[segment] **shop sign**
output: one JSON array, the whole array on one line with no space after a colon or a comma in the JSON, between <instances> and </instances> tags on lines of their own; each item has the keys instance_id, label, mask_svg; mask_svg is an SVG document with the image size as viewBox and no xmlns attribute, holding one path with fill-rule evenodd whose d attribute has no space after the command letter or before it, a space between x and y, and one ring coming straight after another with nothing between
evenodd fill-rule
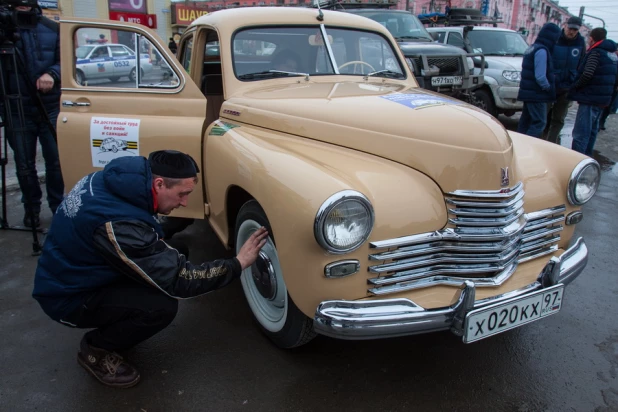
<instances>
[{"instance_id":1,"label":"shop sign","mask_svg":"<svg viewBox=\"0 0 618 412\"><path fill-rule=\"evenodd\" d=\"M109 19L124 22L135 23L143 25L152 29L157 29L157 19L155 14L145 14L131 13L119 12L109 11Z\"/></svg>"},{"instance_id":2,"label":"shop sign","mask_svg":"<svg viewBox=\"0 0 618 412\"><path fill-rule=\"evenodd\" d=\"M193 21L198 18L209 13L207 10L175 4L175 11L173 15L172 24L183 25L189 25Z\"/></svg>"},{"instance_id":3,"label":"shop sign","mask_svg":"<svg viewBox=\"0 0 618 412\"><path fill-rule=\"evenodd\" d=\"M38 3L39 6L43 9L58 9L58 1L56 0L39 0Z\"/></svg>"},{"instance_id":4,"label":"shop sign","mask_svg":"<svg viewBox=\"0 0 618 412\"><path fill-rule=\"evenodd\" d=\"M134 13L147 14L147 4L146 0L109 0L109 11L116 11Z\"/></svg>"}]
</instances>

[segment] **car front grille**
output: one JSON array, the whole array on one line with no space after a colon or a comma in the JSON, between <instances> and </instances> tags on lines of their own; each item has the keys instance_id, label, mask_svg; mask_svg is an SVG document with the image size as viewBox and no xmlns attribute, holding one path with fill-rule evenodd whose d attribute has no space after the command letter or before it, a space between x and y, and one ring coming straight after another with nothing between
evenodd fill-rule
<instances>
[{"instance_id":1,"label":"car front grille","mask_svg":"<svg viewBox=\"0 0 618 412\"><path fill-rule=\"evenodd\" d=\"M522 182L512 187L496 191L457 191L446 194L445 199L448 210L448 226L442 230L369 243L376 252L369 255L370 262L381 262L369 267L369 295L383 295L438 285L461 285L466 279L474 282L477 287L499 286L514 273L519 263L550 254L557 250L566 208L562 205L529 213L524 213L524 192Z\"/></svg>"},{"instance_id":2,"label":"car front grille","mask_svg":"<svg viewBox=\"0 0 618 412\"><path fill-rule=\"evenodd\" d=\"M431 66L435 66L439 68L439 75L460 75L462 72L460 65L461 58L457 57L433 57L427 56L427 60L428 66L427 68L431 68ZM411 57L419 71L426 68L423 65L421 57Z\"/></svg>"}]
</instances>

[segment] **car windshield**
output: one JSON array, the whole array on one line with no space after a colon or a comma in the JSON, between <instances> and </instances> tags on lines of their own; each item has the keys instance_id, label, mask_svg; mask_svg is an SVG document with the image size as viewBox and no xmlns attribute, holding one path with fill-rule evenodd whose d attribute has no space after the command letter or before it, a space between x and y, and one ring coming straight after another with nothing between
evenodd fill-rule
<instances>
[{"instance_id":1,"label":"car windshield","mask_svg":"<svg viewBox=\"0 0 618 412\"><path fill-rule=\"evenodd\" d=\"M382 11L379 10L375 11L365 11L354 13L371 19L381 24L388 29L391 34L397 39L405 40L406 39L417 39L430 41L434 41L417 17L409 13Z\"/></svg>"},{"instance_id":2,"label":"car windshield","mask_svg":"<svg viewBox=\"0 0 618 412\"><path fill-rule=\"evenodd\" d=\"M405 75L402 65L390 42L379 33L357 30L326 27L327 38L334 58L334 63L329 56L329 51L319 26L295 26L279 27L251 28L237 32L233 40L233 57L235 74L240 80L251 81L277 77L327 75L332 75L338 73L347 75L370 76L404 79Z\"/></svg>"},{"instance_id":3,"label":"car windshield","mask_svg":"<svg viewBox=\"0 0 618 412\"><path fill-rule=\"evenodd\" d=\"M76 50L76 57L79 59L87 58L85 57L93 50L94 46L79 46Z\"/></svg>"},{"instance_id":4,"label":"car windshield","mask_svg":"<svg viewBox=\"0 0 618 412\"><path fill-rule=\"evenodd\" d=\"M472 30L466 34L474 53L482 53L486 55L510 56L523 56L528 46L520 34L513 32L490 30Z\"/></svg>"}]
</instances>

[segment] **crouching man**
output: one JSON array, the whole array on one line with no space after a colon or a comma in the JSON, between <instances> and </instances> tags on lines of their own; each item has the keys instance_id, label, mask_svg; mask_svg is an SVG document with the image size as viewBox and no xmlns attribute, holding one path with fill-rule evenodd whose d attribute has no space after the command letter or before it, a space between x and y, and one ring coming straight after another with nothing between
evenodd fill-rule
<instances>
[{"instance_id":1,"label":"crouching man","mask_svg":"<svg viewBox=\"0 0 618 412\"><path fill-rule=\"evenodd\" d=\"M175 151L152 152L148 159L138 156L118 158L109 163L104 170L90 174L81 179L64 199L54 217L36 270L33 295L47 315L63 324L79 328L94 328L82 338L77 357L79 364L103 384L114 387L129 387L139 383L140 375L136 369L117 354L151 337L169 325L175 317L178 307L177 299L195 297L223 287L240 276L241 272L254 262L268 235L264 228L257 230L242 247L235 258L217 260L196 265L189 262L185 255L162 240L163 234L154 214L167 215L177 208L186 206L188 198L197 183L198 168L191 156Z\"/></svg>"}]
</instances>

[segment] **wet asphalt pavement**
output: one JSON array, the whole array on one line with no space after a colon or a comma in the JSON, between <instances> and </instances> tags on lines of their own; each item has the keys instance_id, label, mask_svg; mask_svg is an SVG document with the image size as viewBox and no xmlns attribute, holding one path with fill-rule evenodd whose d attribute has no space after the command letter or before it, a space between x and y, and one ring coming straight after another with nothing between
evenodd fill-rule
<instances>
[{"instance_id":1,"label":"wet asphalt pavement","mask_svg":"<svg viewBox=\"0 0 618 412\"><path fill-rule=\"evenodd\" d=\"M3 368L0 377L0 411L340 411L590 411L601 412L618 411L618 259L617 246L618 168L612 164L618 159L618 114L608 119L608 130L600 133L597 145L605 171L596 197L584 207L584 221L578 225L576 235L585 237L590 253L587 269L566 289L563 308L559 314L467 346L449 332L376 341L341 341L320 336L306 346L288 351L277 349L254 326L239 283L204 297L181 302L178 316L169 328L125 354L141 371L142 383L126 391L102 387L76 363L76 351L82 332L49 321L30 296L36 259L31 256L31 236L26 232L0 231L0 350ZM192 243L192 261L215 258L225 253L205 223L200 221L176 237ZM17 223L21 217L18 191L8 194L9 222ZM509 128L516 128L517 119L500 118ZM42 223L47 226L50 216L45 210Z\"/></svg>"}]
</instances>

